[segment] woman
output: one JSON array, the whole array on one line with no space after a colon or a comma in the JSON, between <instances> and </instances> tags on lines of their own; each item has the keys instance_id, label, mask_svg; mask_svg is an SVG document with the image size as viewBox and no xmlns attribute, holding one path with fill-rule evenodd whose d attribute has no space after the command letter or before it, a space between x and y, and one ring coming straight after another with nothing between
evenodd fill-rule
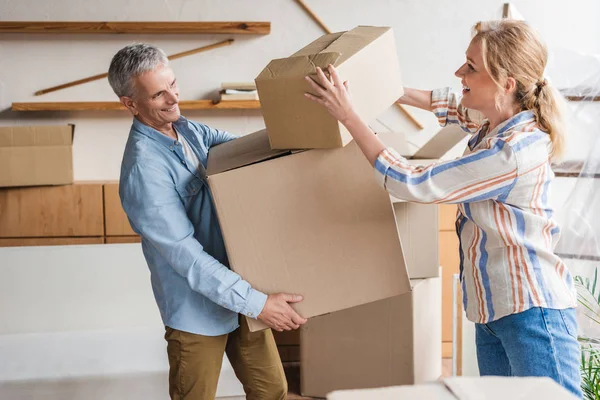
<instances>
[{"instance_id":1,"label":"woman","mask_svg":"<svg viewBox=\"0 0 600 400\"><path fill-rule=\"evenodd\" d=\"M549 186L553 177L549 160L560 155L563 148L563 131L558 101L543 74L547 60L547 50L535 32L523 21L503 20L477 23L474 28L474 36L466 52L466 62L455 73L463 85L461 102L447 89L425 91L406 88L398 102L433 111L442 125L457 124L473 135L464 156L454 160L421 167L412 166L403 158L383 144L353 110L347 82L343 82L333 67L329 66L329 78L318 68L316 82L307 77L315 93L305 95L326 107L331 114L345 125L375 170L378 180L395 197L415 202L458 204L456 227L460 241L461 277L464 305L468 318L476 324L476 340L480 375L524 376L548 376L581 398L579 367L580 353L577 341L576 300L572 277L553 249L559 237L559 230L548 204ZM469 117L468 108L481 112L485 118L481 124Z\"/></svg>"}]
</instances>

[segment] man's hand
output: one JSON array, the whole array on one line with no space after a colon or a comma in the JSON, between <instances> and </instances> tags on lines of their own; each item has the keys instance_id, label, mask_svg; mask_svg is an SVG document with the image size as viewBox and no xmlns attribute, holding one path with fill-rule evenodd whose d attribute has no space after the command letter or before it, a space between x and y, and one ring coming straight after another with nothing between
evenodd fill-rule
<instances>
[{"instance_id":1,"label":"man's hand","mask_svg":"<svg viewBox=\"0 0 600 400\"><path fill-rule=\"evenodd\" d=\"M303 300L303 296L284 293L269 294L264 307L257 319L261 321L273 329L280 332L286 330L286 331L298 329L300 325L306 323L307 319L300 317L291 307L288 303L296 303Z\"/></svg>"}]
</instances>

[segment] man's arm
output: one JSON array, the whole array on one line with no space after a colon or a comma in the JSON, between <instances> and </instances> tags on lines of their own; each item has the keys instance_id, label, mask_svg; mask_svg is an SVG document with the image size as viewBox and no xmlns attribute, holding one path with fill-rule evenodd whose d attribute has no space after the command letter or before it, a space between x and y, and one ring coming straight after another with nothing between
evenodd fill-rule
<instances>
[{"instance_id":1,"label":"man's arm","mask_svg":"<svg viewBox=\"0 0 600 400\"><path fill-rule=\"evenodd\" d=\"M155 248L178 274L185 278L192 289L202 294L214 302L235 312L240 313L256 318L263 309L267 296L255 290L237 274L229 269L205 251L202 245L194 237L194 228L189 218L170 177L160 167L151 165L134 165L120 187L121 196L123 207L135 229Z\"/></svg>"},{"instance_id":2,"label":"man's arm","mask_svg":"<svg viewBox=\"0 0 600 400\"><path fill-rule=\"evenodd\" d=\"M190 287L221 306L252 318L258 318L274 329L285 330L296 329L306 321L291 308L288 303L301 301L302 297L282 293L267 295L252 288L250 284L206 252L201 244L194 236L194 228L189 218L169 175L158 166L148 165L135 165L121 182L120 189L123 207L135 230L154 247L177 273L187 280Z\"/></svg>"}]
</instances>

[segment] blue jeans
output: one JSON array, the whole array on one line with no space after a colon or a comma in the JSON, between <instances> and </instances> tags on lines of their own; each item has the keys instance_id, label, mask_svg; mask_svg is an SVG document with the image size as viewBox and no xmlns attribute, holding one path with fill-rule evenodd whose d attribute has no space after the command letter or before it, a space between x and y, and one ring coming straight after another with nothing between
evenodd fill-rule
<instances>
[{"instance_id":1,"label":"blue jeans","mask_svg":"<svg viewBox=\"0 0 600 400\"><path fill-rule=\"evenodd\" d=\"M476 341L478 362L480 375L511 376L545 376L551 378L582 399L580 367L580 349L577 339L577 325L575 309L559 310L538 307L507 316L486 324L476 324Z\"/></svg>"}]
</instances>

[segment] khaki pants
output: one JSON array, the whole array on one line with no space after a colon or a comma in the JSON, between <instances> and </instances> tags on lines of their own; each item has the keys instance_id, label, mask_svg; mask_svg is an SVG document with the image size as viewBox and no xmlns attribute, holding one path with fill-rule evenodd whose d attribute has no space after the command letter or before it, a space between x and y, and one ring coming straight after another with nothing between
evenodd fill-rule
<instances>
[{"instance_id":1,"label":"khaki pants","mask_svg":"<svg viewBox=\"0 0 600 400\"><path fill-rule=\"evenodd\" d=\"M167 352L170 366L169 381L169 389L171 400L213 400L215 396L224 353L228 356L236 375L243 385L247 400L287 400L287 382L272 332L268 330L250 333L246 320L240 318L240 328L228 334L214 337L198 335L166 327Z\"/></svg>"}]
</instances>

